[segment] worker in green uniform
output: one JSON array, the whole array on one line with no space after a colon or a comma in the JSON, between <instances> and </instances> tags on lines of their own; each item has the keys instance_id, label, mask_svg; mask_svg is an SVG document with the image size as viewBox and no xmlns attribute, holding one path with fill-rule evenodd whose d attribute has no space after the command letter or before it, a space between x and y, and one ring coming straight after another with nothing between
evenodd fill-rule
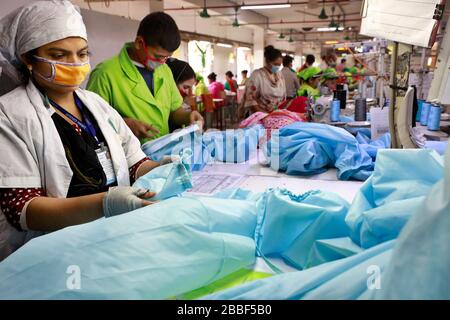
<instances>
[{"instance_id":1,"label":"worker in green uniform","mask_svg":"<svg viewBox=\"0 0 450 320\"><path fill-rule=\"evenodd\" d=\"M200 96L209 94L208 88L204 82L204 80L203 76L200 75L202 74L196 73L195 84L195 88L194 92L195 96L200 97Z\"/></svg>"},{"instance_id":2,"label":"worker in green uniform","mask_svg":"<svg viewBox=\"0 0 450 320\"><path fill-rule=\"evenodd\" d=\"M338 73L337 73L336 69L332 68L328 68L324 70L323 69L322 73L320 89L320 94L323 95L331 95L336 90L337 80L339 77Z\"/></svg>"},{"instance_id":3,"label":"worker in green uniform","mask_svg":"<svg viewBox=\"0 0 450 320\"><path fill-rule=\"evenodd\" d=\"M321 72L321 68L312 66L302 70L298 73L298 77L303 81L297 93L298 96L303 96L307 97L311 96L316 100L320 95L320 91L318 85L320 80Z\"/></svg>"},{"instance_id":4,"label":"worker in green uniform","mask_svg":"<svg viewBox=\"0 0 450 320\"><path fill-rule=\"evenodd\" d=\"M162 12L155 12L146 16L141 22L134 42L125 44L118 55L99 64L91 74L88 84L87 89L98 94L119 112L133 133L143 142L169 133L169 121L178 126L187 125L191 123L198 123L203 127L203 117L196 111L185 111L182 107L183 100L176 85L171 71L165 62L179 46L181 41L179 30L174 20L168 15Z\"/></svg>"}]
</instances>

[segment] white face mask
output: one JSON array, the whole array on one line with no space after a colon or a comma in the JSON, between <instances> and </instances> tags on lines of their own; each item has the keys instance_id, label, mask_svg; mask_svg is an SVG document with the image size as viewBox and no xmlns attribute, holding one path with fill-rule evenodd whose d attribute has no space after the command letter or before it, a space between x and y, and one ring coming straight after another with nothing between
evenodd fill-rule
<instances>
[{"instance_id":1,"label":"white face mask","mask_svg":"<svg viewBox=\"0 0 450 320\"><path fill-rule=\"evenodd\" d=\"M271 71L274 73L278 73L280 71L281 67L282 66L271 65Z\"/></svg>"},{"instance_id":2,"label":"white face mask","mask_svg":"<svg viewBox=\"0 0 450 320\"><path fill-rule=\"evenodd\" d=\"M146 66L149 70L153 71L165 63L149 60L146 61Z\"/></svg>"}]
</instances>

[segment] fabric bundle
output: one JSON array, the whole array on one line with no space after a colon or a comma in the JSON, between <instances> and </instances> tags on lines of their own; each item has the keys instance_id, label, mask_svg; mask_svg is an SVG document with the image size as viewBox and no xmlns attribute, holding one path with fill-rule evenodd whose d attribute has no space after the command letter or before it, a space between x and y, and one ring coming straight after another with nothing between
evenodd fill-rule
<instances>
[{"instance_id":1,"label":"fabric bundle","mask_svg":"<svg viewBox=\"0 0 450 320\"><path fill-rule=\"evenodd\" d=\"M273 133L270 141L264 147L265 154L274 170L280 170L292 175L310 175L324 172L330 167L338 168L337 175L338 179L343 180L355 179L365 181L373 171L376 152L380 149L389 147L390 140L388 136L382 136L377 140L369 143L360 136L358 140L344 129L324 124L312 123L302 123L298 122L284 127Z\"/></svg>"},{"instance_id":2,"label":"fabric bundle","mask_svg":"<svg viewBox=\"0 0 450 320\"><path fill-rule=\"evenodd\" d=\"M192 152L192 156L188 161L193 171L201 170L208 164L217 161L233 163L240 163L249 160L251 154L256 151L260 137L264 135L263 126L256 125L248 128L235 130L217 131L209 131L202 134L197 131L198 127L192 126L146 143L141 147L145 154L155 161L161 161L164 156L179 155L185 149L189 148Z\"/></svg>"}]
</instances>

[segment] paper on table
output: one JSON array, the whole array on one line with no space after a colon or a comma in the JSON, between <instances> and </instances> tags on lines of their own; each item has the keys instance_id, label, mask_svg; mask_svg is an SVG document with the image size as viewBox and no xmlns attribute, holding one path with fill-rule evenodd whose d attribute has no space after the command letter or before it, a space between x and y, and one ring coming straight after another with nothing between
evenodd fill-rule
<instances>
[{"instance_id":1,"label":"paper on table","mask_svg":"<svg viewBox=\"0 0 450 320\"><path fill-rule=\"evenodd\" d=\"M231 174L225 173L214 173L193 172L193 188L187 192L189 193L202 194L211 194L230 188L238 187L241 182L245 177L242 175Z\"/></svg>"},{"instance_id":2,"label":"paper on table","mask_svg":"<svg viewBox=\"0 0 450 320\"><path fill-rule=\"evenodd\" d=\"M435 11L436 5L442 2L439 0L366 0L364 4L362 21L360 34L382 38L403 43L425 47L429 47L431 35L436 22L433 18Z\"/></svg>"},{"instance_id":3,"label":"paper on table","mask_svg":"<svg viewBox=\"0 0 450 320\"><path fill-rule=\"evenodd\" d=\"M389 109L390 108L387 107L383 108L371 108L370 110L371 128L371 139L374 140L385 133L389 132Z\"/></svg>"}]
</instances>

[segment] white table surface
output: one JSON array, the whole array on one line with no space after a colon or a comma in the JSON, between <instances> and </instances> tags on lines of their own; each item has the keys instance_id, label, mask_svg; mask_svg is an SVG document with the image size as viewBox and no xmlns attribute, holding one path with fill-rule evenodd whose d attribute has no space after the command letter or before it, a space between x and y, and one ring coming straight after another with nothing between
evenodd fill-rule
<instances>
[{"instance_id":1,"label":"white table surface","mask_svg":"<svg viewBox=\"0 0 450 320\"><path fill-rule=\"evenodd\" d=\"M274 187L286 188L296 194L300 194L310 190L318 189L337 193L347 201L351 202L361 186L363 182L359 181L338 181L336 173L336 169L330 169L321 174L309 176L295 176L275 171L264 164L264 158L262 151L258 151L248 162L239 164L231 163L215 163L207 165L201 171L193 173L194 177L202 175L217 176L223 175L225 178L227 175L242 176L238 183L233 186L251 190L257 192L262 192L269 188L276 188ZM220 186L217 191L220 191Z\"/></svg>"}]
</instances>

